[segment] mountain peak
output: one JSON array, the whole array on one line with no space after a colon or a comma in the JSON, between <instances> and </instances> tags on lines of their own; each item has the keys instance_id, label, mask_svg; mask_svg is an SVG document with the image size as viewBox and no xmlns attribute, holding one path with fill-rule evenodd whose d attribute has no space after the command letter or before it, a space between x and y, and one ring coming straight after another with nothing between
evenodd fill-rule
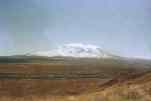
<instances>
[{"instance_id":1,"label":"mountain peak","mask_svg":"<svg viewBox=\"0 0 151 101\"><path fill-rule=\"evenodd\" d=\"M108 58L114 56L110 54L109 54L101 49L99 46L88 44L75 43L71 43L69 44L65 44L61 46L58 46L58 48L50 50L51 51L44 51L31 53L30 55L43 56L53 57L56 56L70 57L89 58Z\"/></svg>"}]
</instances>

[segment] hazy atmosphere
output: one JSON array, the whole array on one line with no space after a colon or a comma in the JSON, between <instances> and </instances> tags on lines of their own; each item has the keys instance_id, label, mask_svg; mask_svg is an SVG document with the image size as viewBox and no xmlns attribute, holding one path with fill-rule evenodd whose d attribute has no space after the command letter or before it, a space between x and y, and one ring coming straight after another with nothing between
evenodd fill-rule
<instances>
[{"instance_id":1,"label":"hazy atmosphere","mask_svg":"<svg viewBox=\"0 0 151 101\"><path fill-rule=\"evenodd\" d=\"M132 57L151 58L151 0L0 0L0 55L5 55L22 54L27 53L33 51L38 51L49 50L56 46L68 43L78 43L98 45L103 49L107 51L118 55Z\"/></svg>"}]
</instances>

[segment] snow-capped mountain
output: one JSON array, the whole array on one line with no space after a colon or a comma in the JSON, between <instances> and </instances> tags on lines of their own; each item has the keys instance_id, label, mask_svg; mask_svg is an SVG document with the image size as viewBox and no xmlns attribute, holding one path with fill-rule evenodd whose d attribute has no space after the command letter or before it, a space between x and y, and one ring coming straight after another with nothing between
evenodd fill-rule
<instances>
[{"instance_id":1,"label":"snow-capped mountain","mask_svg":"<svg viewBox=\"0 0 151 101\"><path fill-rule=\"evenodd\" d=\"M37 56L45 56L52 57L56 56L71 57L78 57L82 58L86 57L91 58L108 58L114 56L104 51L99 47L94 45L84 44L74 43L72 44L66 44L58 47L58 48L50 50L51 51L46 51L36 52L28 54L28 56L32 55Z\"/></svg>"}]
</instances>

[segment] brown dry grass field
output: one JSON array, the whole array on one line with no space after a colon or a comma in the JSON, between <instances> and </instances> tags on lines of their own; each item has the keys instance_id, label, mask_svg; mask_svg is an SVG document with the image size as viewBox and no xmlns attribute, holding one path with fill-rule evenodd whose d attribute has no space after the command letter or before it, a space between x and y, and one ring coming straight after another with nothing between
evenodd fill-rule
<instances>
[{"instance_id":1,"label":"brown dry grass field","mask_svg":"<svg viewBox=\"0 0 151 101\"><path fill-rule=\"evenodd\" d=\"M104 84L98 79L76 80L1 80L0 83L0 101L151 101L151 73L147 73L137 78L129 79L120 82L120 80L113 80L109 81Z\"/></svg>"},{"instance_id":2,"label":"brown dry grass field","mask_svg":"<svg viewBox=\"0 0 151 101\"><path fill-rule=\"evenodd\" d=\"M0 73L14 73L19 74L11 79L7 76L0 75L0 101L151 101L151 75L150 68L150 64L146 64L131 62L120 62L116 61L100 62L98 61L88 62L81 62L81 61L73 63L34 63L25 63L27 64L21 63L16 64L14 63L6 63L0 64ZM44 76L44 78L33 79L33 74L37 76L37 75ZM15 78L22 74L24 75L20 78ZM49 77L50 74L53 74L53 76Z\"/></svg>"}]
</instances>

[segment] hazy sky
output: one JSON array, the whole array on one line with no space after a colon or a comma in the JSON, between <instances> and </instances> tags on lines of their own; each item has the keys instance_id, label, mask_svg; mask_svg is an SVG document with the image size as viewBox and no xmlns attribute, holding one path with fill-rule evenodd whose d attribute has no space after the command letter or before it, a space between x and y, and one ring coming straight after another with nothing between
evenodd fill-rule
<instances>
[{"instance_id":1,"label":"hazy sky","mask_svg":"<svg viewBox=\"0 0 151 101\"><path fill-rule=\"evenodd\" d=\"M151 58L151 0L0 0L0 55L8 55L22 53L27 53L33 51L49 50L57 45L60 45L68 43L78 43L93 44L101 46L104 49L110 52L121 55L125 56L140 57Z\"/></svg>"}]
</instances>

